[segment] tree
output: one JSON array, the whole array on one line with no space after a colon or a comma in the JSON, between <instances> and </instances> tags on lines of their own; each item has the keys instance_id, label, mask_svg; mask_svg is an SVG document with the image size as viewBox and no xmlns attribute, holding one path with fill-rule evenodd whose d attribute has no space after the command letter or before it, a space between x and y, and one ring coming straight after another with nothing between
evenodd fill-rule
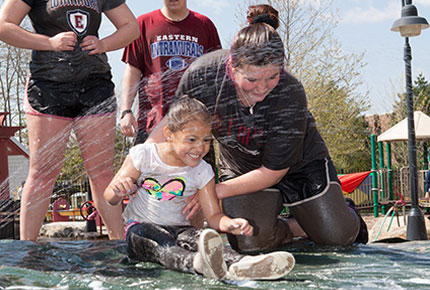
<instances>
[{"instance_id":1,"label":"tree","mask_svg":"<svg viewBox=\"0 0 430 290\"><path fill-rule=\"evenodd\" d=\"M361 115L360 106L355 102L347 98L347 93L344 89L339 87L333 83L327 85L326 90L320 93L319 98L319 106L317 112L316 118L319 130L325 141L335 165L337 169L345 172L362 171L369 170L371 160L370 147L367 128L367 124Z\"/></svg>"},{"instance_id":2,"label":"tree","mask_svg":"<svg viewBox=\"0 0 430 290\"><path fill-rule=\"evenodd\" d=\"M421 73L419 74L414 82L412 89L413 97L414 111L421 111L429 116L430 112L430 84ZM408 146L407 142L393 142L392 147L393 166L399 168L404 166L408 166L409 162L408 155ZM394 125L407 117L406 93L398 94L398 99L393 106L393 112L391 120L391 125ZM423 141L416 140L417 150L417 167L422 168L422 162L424 153L423 146Z\"/></svg>"},{"instance_id":3,"label":"tree","mask_svg":"<svg viewBox=\"0 0 430 290\"><path fill-rule=\"evenodd\" d=\"M430 84L421 73L420 73L414 83L413 89L414 103L415 110L423 111L426 115L430 113Z\"/></svg>"},{"instance_id":4,"label":"tree","mask_svg":"<svg viewBox=\"0 0 430 290\"><path fill-rule=\"evenodd\" d=\"M30 51L14 47L3 42L0 42L0 92L1 96L0 111L10 112L5 121L7 126L25 126L24 113L22 107L22 101L25 91L25 86L28 67L30 56ZM19 138L22 143L25 133L20 132ZM28 27L28 22L24 21L23 25Z\"/></svg>"},{"instance_id":5,"label":"tree","mask_svg":"<svg viewBox=\"0 0 430 290\"><path fill-rule=\"evenodd\" d=\"M367 170L371 167L370 160L369 136L363 114L368 108L368 96L356 93L358 87L361 83L359 74L365 65L362 54L347 53L343 51L340 43L333 37L333 31L339 22L340 18L333 6L333 0L319 1L291 0L270 0L265 2L279 11L280 25L277 31L284 40L286 52L287 67L303 84L307 93L309 110L314 114L319 130L326 142L335 165L338 170L352 171L361 170ZM247 11L247 5L261 4L261 1L249 1L241 7L242 14L238 17L243 20L246 16L243 11Z\"/></svg>"}]
</instances>

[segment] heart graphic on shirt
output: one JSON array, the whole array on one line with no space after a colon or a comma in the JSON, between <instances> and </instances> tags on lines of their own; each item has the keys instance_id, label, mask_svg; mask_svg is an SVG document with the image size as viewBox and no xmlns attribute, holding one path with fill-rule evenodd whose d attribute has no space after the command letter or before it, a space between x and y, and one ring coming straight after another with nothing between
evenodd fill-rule
<instances>
[{"instance_id":1,"label":"heart graphic on shirt","mask_svg":"<svg viewBox=\"0 0 430 290\"><path fill-rule=\"evenodd\" d=\"M161 201L170 200L177 196L182 196L185 189L185 182L183 178L174 178L169 180L162 185L155 179L151 178L147 178L143 181L142 186L147 192L149 194Z\"/></svg>"}]
</instances>

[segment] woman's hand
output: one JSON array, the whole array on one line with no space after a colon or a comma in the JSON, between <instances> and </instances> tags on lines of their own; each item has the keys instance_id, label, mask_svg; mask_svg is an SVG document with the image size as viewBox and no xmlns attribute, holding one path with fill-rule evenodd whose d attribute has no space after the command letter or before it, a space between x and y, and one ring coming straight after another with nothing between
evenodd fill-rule
<instances>
[{"instance_id":1,"label":"woman's hand","mask_svg":"<svg viewBox=\"0 0 430 290\"><path fill-rule=\"evenodd\" d=\"M104 47L103 41L98 39L96 36L90 35L84 38L80 45L83 51L88 51L89 56L90 55L99 54L106 52L105 48Z\"/></svg>"},{"instance_id":2,"label":"woman's hand","mask_svg":"<svg viewBox=\"0 0 430 290\"><path fill-rule=\"evenodd\" d=\"M127 136L131 137L136 136L137 121L134 116L133 113L127 113L120 121L120 128L122 133L126 136Z\"/></svg>"},{"instance_id":3,"label":"woman's hand","mask_svg":"<svg viewBox=\"0 0 430 290\"><path fill-rule=\"evenodd\" d=\"M77 37L75 33L70 31L69 32L65 32L59 33L58 34L54 36L49 38L49 42L52 47L52 50L57 51L69 51L73 50L77 42Z\"/></svg>"},{"instance_id":4,"label":"woman's hand","mask_svg":"<svg viewBox=\"0 0 430 290\"><path fill-rule=\"evenodd\" d=\"M223 225L220 225L221 230L228 232L232 234L237 235L252 236L253 234L253 228L246 219L241 218L237 218L233 219L229 218L227 219L222 221ZM226 229L222 228L226 227Z\"/></svg>"}]
</instances>

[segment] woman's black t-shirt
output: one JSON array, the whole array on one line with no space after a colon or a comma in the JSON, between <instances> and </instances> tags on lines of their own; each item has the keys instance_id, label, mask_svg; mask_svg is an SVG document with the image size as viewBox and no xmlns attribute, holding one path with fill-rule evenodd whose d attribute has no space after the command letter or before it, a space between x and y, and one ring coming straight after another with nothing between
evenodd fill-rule
<instances>
[{"instance_id":1,"label":"woman's black t-shirt","mask_svg":"<svg viewBox=\"0 0 430 290\"><path fill-rule=\"evenodd\" d=\"M110 67L105 53L94 55L88 55L88 52L83 51L79 46L83 38L88 35L98 36L98 31L102 17L102 12L110 10L119 6L125 2L125 0L21 0L31 7L29 14L32 24L36 33L46 35L50 37L62 32L73 31L78 36L78 43L73 51L42 51L34 50L32 53L32 59L30 65L30 72L33 79L63 82L78 81L85 79L94 74L105 74L110 75Z\"/></svg>"},{"instance_id":2,"label":"woman's black t-shirt","mask_svg":"<svg viewBox=\"0 0 430 290\"><path fill-rule=\"evenodd\" d=\"M308 110L306 97L304 89L300 82L288 72L282 69L279 83L263 101L256 103L251 112L249 107L245 107L239 102L234 85L226 69L226 64L229 57L229 50L218 50L202 56L192 63L183 76L177 90L177 97L186 94L196 98L203 102L215 115L217 121L213 133L220 146L220 168L221 175L237 176L258 168L262 166L272 170L279 170L289 168L287 175L295 172L313 160L320 160L328 157L328 151L316 127L314 118Z\"/></svg>"}]
</instances>

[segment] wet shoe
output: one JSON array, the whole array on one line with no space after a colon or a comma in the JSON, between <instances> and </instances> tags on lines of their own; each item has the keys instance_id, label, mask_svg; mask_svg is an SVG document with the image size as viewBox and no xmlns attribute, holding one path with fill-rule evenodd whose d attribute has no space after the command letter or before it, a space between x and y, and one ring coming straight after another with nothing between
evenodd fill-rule
<instances>
[{"instance_id":1,"label":"wet shoe","mask_svg":"<svg viewBox=\"0 0 430 290\"><path fill-rule=\"evenodd\" d=\"M366 244L368 241L368 231L367 226L363 219L353 200L349 198L345 198L346 203L349 208L359 217L360 223L360 227L358 235L355 241L353 242L357 243L361 243Z\"/></svg>"},{"instance_id":2,"label":"wet shoe","mask_svg":"<svg viewBox=\"0 0 430 290\"><path fill-rule=\"evenodd\" d=\"M226 277L227 273L227 266L223 258L223 250L224 244L222 239L218 232L214 230L210 229L204 229L199 237L198 246L198 251L200 255L202 267L201 271L203 275L208 278L215 279L222 279Z\"/></svg>"},{"instance_id":3,"label":"wet shoe","mask_svg":"<svg viewBox=\"0 0 430 290\"><path fill-rule=\"evenodd\" d=\"M284 251L280 251L267 254L263 254L255 256L246 256L237 262L232 264L229 268L229 279L234 280L276 280L288 274L293 268L295 264L295 260L292 254Z\"/></svg>"}]
</instances>

